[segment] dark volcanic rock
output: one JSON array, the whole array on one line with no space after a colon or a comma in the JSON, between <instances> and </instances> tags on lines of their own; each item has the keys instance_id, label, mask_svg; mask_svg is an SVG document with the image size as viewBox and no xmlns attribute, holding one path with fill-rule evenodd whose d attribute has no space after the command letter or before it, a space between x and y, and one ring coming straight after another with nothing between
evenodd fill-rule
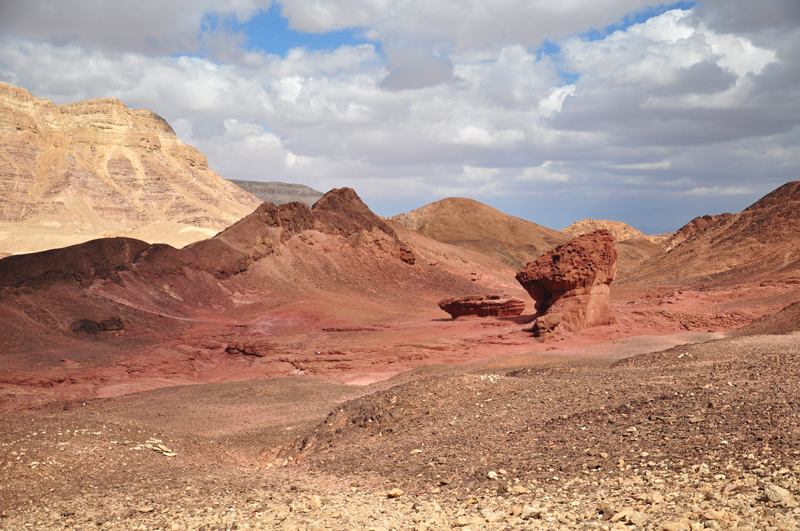
<instances>
[{"instance_id":1,"label":"dark volcanic rock","mask_svg":"<svg viewBox=\"0 0 800 531\"><path fill-rule=\"evenodd\" d=\"M564 331L576 331L582 328L614 323L614 319L611 315L609 305L609 287L616 273L616 253L613 236L607 230L599 230L587 235L580 236L553 250L528 265L516 274L516 278L534 299L538 317L560 314L559 323L541 323L548 334L557 328Z\"/></svg>"},{"instance_id":2,"label":"dark volcanic rock","mask_svg":"<svg viewBox=\"0 0 800 531\"><path fill-rule=\"evenodd\" d=\"M72 331L75 333L84 333L94 335L100 332L109 331L119 331L124 330L124 325L122 321L119 317L112 317L98 322L90 319L78 319L73 325Z\"/></svg>"},{"instance_id":3,"label":"dark volcanic rock","mask_svg":"<svg viewBox=\"0 0 800 531\"><path fill-rule=\"evenodd\" d=\"M511 317L521 315L525 308L525 303L520 299L514 297L497 295L491 295L487 296L471 296L460 298L454 298L441 300L438 304L440 308L449 314L455 319L461 316L498 317Z\"/></svg>"},{"instance_id":4,"label":"dark volcanic rock","mask_svg":"<svg viewBox=\"0 0 800 531\"><path fill-rule=\"evenodd\" d=\"M106 277L114 271L128 269L144 250L151 246L148 243L129 238L116 237L99 239L68 247L29 254L16 255L5 258L0 262L0 287L15 287L33 282L39 284L60 281L76 281L84 285L91 284L93 279Z\"/></svg>"}]
</instances>

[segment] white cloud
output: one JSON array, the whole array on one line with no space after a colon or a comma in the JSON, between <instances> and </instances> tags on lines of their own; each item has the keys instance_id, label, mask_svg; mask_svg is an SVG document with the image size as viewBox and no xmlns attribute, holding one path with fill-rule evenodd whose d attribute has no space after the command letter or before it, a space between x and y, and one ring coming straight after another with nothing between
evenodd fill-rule
<instances>
[{"instance_id":1,"label":"white cloud","mask_svg":"<svg viewBox=\"0 0 800 531\"><path fill-rule=\"evenodd\" d=\"M620 164L614 165L614 168L626 170L664 170L669 169L672 165L670 160L648 163Z\"/></svg>"},{"instance_id":2,"label":"white cloud","mask_svg":"<svg viewBox=\"0 0 800 531\"><path fill-rule=\"evenodd\" d=\"M685 193L688 195L708 196L731 195L743 195L751 193L751 188L744 186L716 186L712 187L695 187Z\"/></svg>"},{"instance_id":3,"label":"white cloud","mask_svg":"<svg viewBox=\"0 0 800 531\"><path fill-rule=\"evenodd\" d=\"M442 0L434 2L415 0L285 0L281 2L282 12L296 29L320 33L348 28L368 28L371 37L386 41L401 35L411 42L426 43L440 43L457 52L475 51L490 48L497 50L510 44L517 44L536 50L546 38L555 39L592 28L601 28L620 19L627 14L653 3L646 0L615 0L608 2L599 2L592 0L571 0L567 2L555 2L548 0Z\"/></svg>"},{"instance_id":4,"label":"white cloud","mask_svg":"<svg viewBox=\"0 0 800 531\"><path fill-rule=\"evenodd\" d=\"M119 52L131 51L152 54L166 54L197 51L205 38L211 36L208 15L224 20L229 17L245 22L261 9L269 9L273 0L72 0L68 2L44 0L25 0L18 2L3 2L0 8L0 33L22 37L40 39L59 45L70 44L91 46Z\"/></svg>"},{"instance_id":5,"label":"white cloud","mask_svg":"<svg viewBox=\"0 0 800 531\"><path fill-rule=\"evenodd\" d=\"M204 29L210 14L245 21L271 0L143 2L134 10L128 2L75 1L70 12L58 3L34 0L0 14L0 78L60 103L113 95L133 107L147 107L167 118L180 137L208 155L210 165L225 177L300 182L324 190L337 186L354 186L362 197L391 209L397 200L420 204L448 194L514 202L534 191L570 195L569 208L597 204L596 197L649 197L633 203L646 216L666 188L705 209L711 196L744 198L763 189L749 184L755 175L784 180L800 163L800 62L793 51L800 43L798 28L762 16L751 31L743 19L722 17L727 7L715 0L688 11L673 10L592 41L580 34L616 21L651 2L639 0L553 2L549 0L447 0L436 2L385 0L286 0L279 4L295 29L320 32L353 27L375 43L321 50L294 48L283 56L242 50L241 35ZM561 47L552 57L538 50L545 38ZM205 57L174 52L210 48ZM585 212L573 216L605 218L613 213ZM780 37L767 29L781 27ZM583 204L577 197L596 198Z\"/></svg>"},{"instance_id":6,"label":"white cloud","mask_svg":"<svg viewBox=\"0 0 800 531\"><path fill-rule=\"evenodd\" d=\"M554 161L546 161L539 166L526 168L517 180L523 182L567 182L570 176L566 173L562 173L554 170Z\"/></svg>"}]
</instances>

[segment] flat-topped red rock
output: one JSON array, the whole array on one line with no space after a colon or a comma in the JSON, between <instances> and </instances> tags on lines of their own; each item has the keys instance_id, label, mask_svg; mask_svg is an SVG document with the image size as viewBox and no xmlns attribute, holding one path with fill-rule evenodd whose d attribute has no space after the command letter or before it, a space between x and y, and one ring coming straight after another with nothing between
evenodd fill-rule
<instances>
[{"instance_id":1,"label":"flat-topped red rock","mask_svg":"<svg viewBox=\"0 0 800 531\"><path fill-rule=\"evenodd\" d=\"M521 315L525 308L525 302L520 299L514 297L501 295L494 295L484 296L477 295L458 298L452 298L440 300L438 304L441 309L450 314L453 319L463 316L494 317L512 317Z\"/></svg>"}]
</instances>

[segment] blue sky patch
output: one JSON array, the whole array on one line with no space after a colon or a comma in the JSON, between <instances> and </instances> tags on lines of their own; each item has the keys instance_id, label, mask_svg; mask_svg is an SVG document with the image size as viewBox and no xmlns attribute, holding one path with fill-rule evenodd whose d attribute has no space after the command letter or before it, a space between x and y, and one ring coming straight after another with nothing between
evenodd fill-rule
<instances>
[{"instance_id":1,"label":"blue sky patch","mask_svg":"<svg viewBox=\"0 0 800 531\"><path fill-rule=\"evenodd\" d=\"M562 81L562 85L569 85L575 83L580 76L579 74L566 71L561 68L562 64L559 58L561 51L560 46L546 39L536 52L537 60L541 60L545 56L550 56L553 60L556 66L556 69Z\"/></svg>"},{"instance_id":2,"label":"blue sky patch","mask_svg":"<svg viewBox=\"0 0 800 531\"><path fill-rule=\"evenodd\" d=\"M628 14L619 22L606 27L602 30L593 29L580 35L584 41L593 41L602 39L611 34L617 31L623 31L633 25L642 23L652 18L674 9L688 10L695 6L699 2L693 1L680 1L678 2L647 7L639 11Z\"/></svg>"},{"instance_id":3,"label":"blue sky patch","mask_svg":"<svg viewBox=\"0 0 800 531\"><path fill-rule=\"evenodd\" d=\"M357 29L343 30L328 32L322 34L301 32L290 29L288 20L281 15L280 8L276 3L269 10L260 12L243 24L235 22L231 24L233 30L242 32L247 36L247 40L244 44L245 49L252 51L260 50L274 55L285 56L290 49L301 47L312 50L333 50L343 46L353 46L369 42L361 36L361 30Z\"/></svg>"}]
</instances>

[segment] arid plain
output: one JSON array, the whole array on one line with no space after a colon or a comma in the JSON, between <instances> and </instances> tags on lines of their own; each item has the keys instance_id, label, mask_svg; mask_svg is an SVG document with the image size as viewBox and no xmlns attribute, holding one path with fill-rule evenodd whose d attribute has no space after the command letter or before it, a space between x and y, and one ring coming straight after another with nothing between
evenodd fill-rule
<instances>
[{"instance_id":1,"label":"arid plain","mask_svg":"<svg viewBox=\"0 0 800 531\"><path fill-rule=\"evenodd\" d=\"M388 220L375 216L352 189L333 189L315 203L265 203L220 177L157 116L110 99L58 106L9 85L1 85L0 98L5 243L29 251L21 241L85 243L3 258L0 263L0 529L654 529L797 529L800 462L798 382L800 367L800 182L787 183L740 213L700 216L674 234L647 236L619 222L586 220L557 232L466 199L450 198ZM515 277L518 270L578 236L598 229L614 235L615 276L608 292L609 323L532 337L536 303ZM510 295L526 302L522 316L450 318L436 302L471 295Z\"/></svg>"}]
</instances>

